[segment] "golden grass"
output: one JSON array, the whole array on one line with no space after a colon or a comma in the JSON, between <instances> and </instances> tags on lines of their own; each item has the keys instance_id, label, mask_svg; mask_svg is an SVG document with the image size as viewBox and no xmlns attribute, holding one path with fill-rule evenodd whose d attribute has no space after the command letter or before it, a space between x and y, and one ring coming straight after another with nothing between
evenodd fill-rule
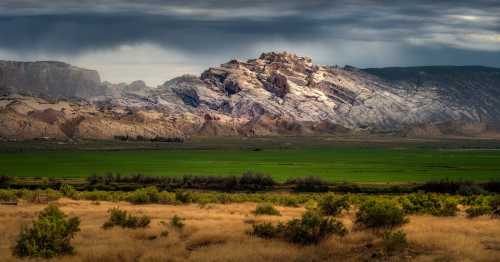
<instances>
[{"instance_id":1,"label":"golden grass","mask_svg":"<svg viewBox=\"0 0 500 262\"><path fill-rule=\"evenodd\" d=\"M290 244L280 240L265 240L249 236L245 233L254 221L285 221L299 216L304 212L304 208L277 207L283 216L254 216L252 212L256 205L252 203L220 205L216 204L204 206L194 205L173 206L169 205L132 205L128 203L118 203L102 202L98 205L89 201L77 201L62 199L55 203L68 215L81 217L81 230L72 242L76 250L76 255L57 258L52 261L110 262L115 261L251 261L259 262L270 261L358 261L362 260L413 261L500 261L500 220L487 217L468 219L462 215L451 218L445 218L426 216L410 216L410 223L402 227L407 234L410 246L406 251L390 256L383 254L380 237L376 232L356 229L353 225L354 212L345 213L340 219L350 229L350 233L343 238L333 237L315 246L303 247ZM45 205L23 204L19 206L0 206L0 261L21 261L11 256L11 248L22 224L28 224ZM115 228L105 231L101 227L108 217L107 210L117 206L135 214L146 214L151 217L151 225L144 229L129 229ZM184 218L185 228L177 229L167 225L174 214ZM161 231L169 230L168 236L161 236Z\"/></svg>"}]
</instances>

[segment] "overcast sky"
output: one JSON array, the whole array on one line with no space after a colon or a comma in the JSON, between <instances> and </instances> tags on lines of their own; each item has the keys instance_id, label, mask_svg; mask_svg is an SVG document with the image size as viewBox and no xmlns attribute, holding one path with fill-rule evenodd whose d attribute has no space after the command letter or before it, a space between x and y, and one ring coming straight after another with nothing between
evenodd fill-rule
<instances>
[{"instance_id":1,"label":"overcast sky","mask_svg":"<svg viewBox=\"0 0 500 262\"><path fill-rule=\"evenodd\" d=\"M420 0L412 1L350 0L342 1L324 0L255 0L251 1L231 0L141 0L0 0L0 60L60 60L79 66L99 70L102 78L113 82L129 82L139 79L145 80L148 85L155 86L171 78L185 73L198 74L208 67L220 64L234 58L244 59L257 57L263 51L288 51L313 58L314 62L320 64L353 65L359 67L370 67L424 65L483 65L500 67L500 1L486 0L467 1L463 0L436 1Z\"/></svg>"}]
</instances>

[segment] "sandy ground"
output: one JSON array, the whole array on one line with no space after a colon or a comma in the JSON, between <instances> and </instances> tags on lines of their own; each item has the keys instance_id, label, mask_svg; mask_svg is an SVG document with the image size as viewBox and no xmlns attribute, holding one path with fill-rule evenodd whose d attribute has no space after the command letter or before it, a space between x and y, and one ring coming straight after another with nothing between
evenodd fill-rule
<instances>
[{"instance_id":1,"label":"sandy ground","mask_svg":"<svg viewBox=\"0 0 500 262\"><path fill-rule=\"evenodd\" d=\"M255 221L285 221L301 215L303 208L277 207L283 216L254 216L251 212L255 207L254 203L219 205L183 205L179 206L163 205L132 205L128 203L120 203L80 201L61 199L55 203L68 215L81 217L81 230L72 242L77 254L58 258L53 261L232 261L370 261L377 260L400 261L404 260L417 261L500 261L500 220L487 217L468 219L462 215L450 218L423 216L410 216L410 222L402 228L407 234L410 245L405 251L390 255L383 253L379 233L360 229L353 225L354 211L342 215L340 219L351 230L346 237L333 237L315 246L302 247L279 240L265 240L249 236L245 233ZM29 224L46 205L22 204L18 206L0 206L0 261L21 261L11 257L11 249L22 224ZM117 206L135 214L148 214L152 220L150 226L145 229L127 229L115 228L106 231L101 227L108 217L107 210ZM180 230L160 222L169 223L170 218L175 215L185 218L186 227ZM169 231L168 236L161 236L161 231Z\"/></svg>"}]
</instances>

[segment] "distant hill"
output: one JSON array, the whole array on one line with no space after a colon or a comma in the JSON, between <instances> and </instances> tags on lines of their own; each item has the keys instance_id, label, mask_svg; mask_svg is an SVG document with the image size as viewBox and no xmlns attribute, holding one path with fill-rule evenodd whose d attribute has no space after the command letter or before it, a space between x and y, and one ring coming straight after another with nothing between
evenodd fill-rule
<instances>
[{"instance_id":1,"label":"distant hill","mask_svg":"<svg viewBox=\"0 0 500 262\"><path fill-rule=\"evenodd\" d=\"M0 94L10 94L14 93L55 99L72 97L87 98L104 94L99 75L97 71L78 68L65 63L52 61L30 62L0 61Z\"/></svg>"}]
</instances>

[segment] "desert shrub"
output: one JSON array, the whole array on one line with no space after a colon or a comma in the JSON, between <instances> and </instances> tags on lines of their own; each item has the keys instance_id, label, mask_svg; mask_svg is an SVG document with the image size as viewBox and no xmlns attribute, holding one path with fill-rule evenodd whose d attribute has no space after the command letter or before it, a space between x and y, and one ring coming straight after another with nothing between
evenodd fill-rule
<instances>
[{"instance_id":1,"label":"desert shrub","mask_svg":"<svg viewBox=\"0 0 500 262\"><path fill-rule=\"evenodd\" d=\"M488 205L490 198L489 196L485 195L473 195L471 196L466 196L459 199L459 203L463 205L472 206L477 206Z\"/></svg>"},{"instance_id":2,"label":"desert shrub","mask_svg":"<svg viewBox=\"0 0 500 262\"><path fill-rule=\"evenodd\" d=\"M424 214L430 214L438 216L452 216L456 215L457 209L455 201L450 197L446 195L430 194L417 193L415 194L411 194L404 196L399 199L404 211L409 214L415 214L413 213Z\"/></svg>"},{"instance_id":3,"label":"desert shrub","mask_svg":"<svg viewBox=\"0 0 500 262\"><path fill-rule=\"evenodd\" d=\"M390 231L385 231L382 240L382 244L385 251L389 253L400 251L406 248L408 245L407 237L405 232L401 230L399 230L394 232Z\"/></svg>"},{"instance_id":4,"label":"desert shrub","mask_svg":"<svg viewBox=\"0 0 500 262\"><path fill-rule=\"evenodd\" d=\"M35 190L21 190L19 193L20 198L29 202L35 203L46 202L54 201L60 198L62 195L60 192L52 189L40 190L42 189L39 189Z\"/></svg>"},{"instance_id":5,"label":"desert shrub","mask_svg":"<svg viewBox=\"0 0 500 262\"><path fill-rule=\"evenodd\" d=\"M343 210L345 210L349 209L349 202L347 196L339 196L332 194L327 194L320 200L319 204L319 208L324 215L335 216L339 215Z\"/></svg>"},{"instance_id":6,"label":"desert shrub","mask_svg":"<svg viewBox=\"0 0 500 262\"><path fill-rule=\"evenodd\" d=\"M20 199L27 200L28 196L29 195L30 195L32 191L27 189L19 189L21 190L17 190L15 194L16 194L17 198Z\"/></svg>"},{"instance_id":7,"label":"desert shrub","mask_svg":"<svg viewBox=\"0 0 500 262\"><path fill-rule=\"evenodd\" d=\"M16 191L14 190L4 189L0 189L0 201L5 201L7 202L16 201L18 197L17 198Z\"/></svg>"},{"instance_id":8,"label":"desert shrub","mask_svg":"<svg viewBox=\"0 0 500 262\"><path fill-rule=\"evenodd\" d=\"M411 194L404 196L400 198L400 202L405 212L410 214L419 213L431 213L435 208L440 206L440 200L433 194L422 194Z\"/></svg>"},{"instance_id":9,"label":"desert shrub","mask_svg":"<svg viewBox=\"0 0 500 262\"><path fill-rule=\"evenodd\" d=\"M294 219L288 222L283 228L283 235L286 240L293 243L308 245L309 244L315 244L333 234L344 236L348 231L342 223L332 218L323 218L318 212L308 211L302 215L301 219Z\"/></svg>"},{"instance_id":10,"label":"desert shrub","mask_svg":"<svg viewBox=\"0 0 500 262\"><path fill-rule=\"evenodd\" d=\"M62 184L59 189L63 196L71 198L75 198L77 196L77 192L73 186L66 184Z\"/></svg>"},{"instance_id":11,"label":"desert shrub","mask_svg":"<svg viewBox=\"0 0 500 262\"><path fill-rule=\"evenodd\" d=\"M358 211L356 215L356 223L363 225L369 228L390 228L398 226L403 224L408 221L403 210L393 202L388 200L371 200L367 201L360 206Z\"/></svg>"},{"instance_id":12,"label":"desert shrub","mask_svg":"<svg viewBox=\"0 0 500 262\"><path fill-rule=\"evenodd\" d=\"M179 190L175 192L175 199L177 202L184 203L189 203L193 202L193 197L191 193L187 191L185 191Z\"/></svg>"},{"instance_id":13,"label":"desert shrub","mask_svg":"<svg viewBox=\"0 0 500 262\"><path fill-rule=\"evenodd\" d=\"M280 216L281 214L272 204L268 203L260 203L262 204L258 204L256 208L253 212L256 215L269 215Z\"/></svg>"},{"instance_id":14,"label":"desert shrub","mask_svg":"<svg viewBox=\"0 0 500 262\"><path fill-rule=\"evenodd\" d=\"M164 221L160 221L159 224L164 227L165 227L164 229L160 231L160 237L167 237L170 233L168 229L167 228L168 224Z\"/></svg>"},{"instance_id":15,"label":"desert shrub","mask_svg":"<svg viewBox=\"0 0 500 262\"><path fill-rule=\"evenodd\" d=\"M73 253L74 248L70 245L70 241L79 230L80 221L78 217L66 218L66 215L55 206L50 205L40 213L37 220L33 222L32 228L22 227L21 231L16 241L16 245L13 249L13 255L20 257L38 257L49 258L61 255L69 254Z\"/></svg>"},{"instance_id":16,"label":"desert shrub","mask_svg":"<svg viewBox=\"0 0 500 262\"><path fill-rule=\"evenodd\" d=\"M118 192L97 191L86 191L84 192L79 192L78 196L81 199L93 201L111 201L115 202L121 200L120 193Z\"/></svg>"},{"instance_id":17,"label":"desert shrub","mask_svg":"<svg viewBox=\"0 0 500 262\"><path fill-rule=\"evenodd\" d=\"M128 195L126 199L128 201L135 204L157 203L158 203L160 199L160 194L157 188L153 186L150 187L142 188L136 190Z\"/></svg>"},{"instance_id":18,"label":"desert shrub","mask_svg":"<svg viewBox=\"0 0 500 262\"><path fill-rule=\"evenodd\" d=\"M103 229L107 229L111 228L115 226L120 226L124 228L143 228L148 226L150 222L150 218L145 215L140 217L129 214L124 210L117 208L113 208L107 211L110 215L108 221L103 224Z\"/></svg>"},{"instance_id":19,"label":"desert shrub","mask_svg":"<svg viewBox=\"0 0 500 262\"><path fill-rule=\"evenodd\" d=\"M456 215L458 211L457 204L452 200L447 199L443 201L439 209L433 210L435 211L430 214L437 216L456 216Z\"/></svg>"},{"instance_id":20,"label":"desert shrub","mask_svg":"<svg viewBox=\"0 0 500 262\"><path fill-rule=\"evenodd\" d=\"M62 196L62 194L58 191L50 188L40 192L43 196L43 193L46 197L48 201L55 201L61 198Z\"/></svg>"},{"instance_id":21,"label":"desert shrub","mask_svg":"<svg viewBox=\"0 0 500 262\"><path fill-rule=\"evenodd\" d=\"M306 210L314 210L318 209L319 204L318 203L318 202L312 199L308 200L305 204L304 202L304 206Z\"/></svg>"},{"instance_id":22,"label":"desert shrub","mask_svg":"<svg viewBox=\"0 0 500 262\"><path fill-rule=\"evenodd\" d=\"M111 192L107 191L82 191L78 192L78 199L97 201L130 201L133 203L148 203L152 201L164 204L193 203L207 204L212 203L222 203L220 204L249 202L260 203L271 203L275 205L297 206L305 203L310 200L320 199L320 194L290 194L268 193L234 193L212 192L205 192L181 190L174 192L169 192L163 191L157 193L154 187L140 189L132 192L127 192L115 191ZM26 194L32 195L34 191L26 190L18 190L17 196L20 191L26 191Z\"/></svg>"},{"instance_id":23,"label":"desert shrub","mask_svg":"<svg viewBox=\"0 0 500 262\"><path fill-rule=\"evenodd\" d=\"M490 199L489 204L490 207L492 211L492 215L496 216L500 216L500 195L497 195Z\"/></svg>"},{"instance_id":24,"label":"desert shrub","mask_svg":"<svg viewBox=\"0 0 500 262\"><path fill-rule=\"evenodd\" d=\"M181 229L185 226L184 222L181 221L184 220L180 217L176 215L175 215L171 218L170 225L176 228Z\"/></svg>"},{"instance_id":25,"label":"desert shrub","mask_svg":"<svg viewBox=\"0 0 500 262\"><path fill-rule=\"evenodd\" d=\"M171 192L160 192L158 195L159 199L159 203L164 204L175 204L176 202L176 197L175 193Z\"/></svg>"},{"instance_id":26,"label":"desert shrub","mask_svg":"<svg viewBox=\"0 0 500 262\"><path fill-rule=\"evenodd\" d=\"M268 222L259 224L254 224L250 234L264 238L282 238L291 243L306 245L319 243L322 240L332 235L337 235L344 236L348 231L342 223L332 218L324 218L319 212L313 211L308 211L304 213L300 219L293 219L284 224L280 223L276 226Z\"/></svg>"},{"instance_id":27,"label":"desert shrub","mask_svg":"<svg viewBox=\"0 0 500 262\"><path fill-rule=\"evenodd\" d=\"M160 232L160 236L163 237L168 237L169 233L169 231L167 230L163 230Z\"/></svg>"},{"instance_id":28,"label":"desert shrub","mask_svg":"<svg viewBox=\"0 0 500 262\"><path fill-rule=\"evenodd\" d=\"M278 226L274 226L272 223L268 222L263 222L265 223L254 224L252 225L252 229L250 232L250 234L258 237L268 239L275 238L279 237L279 236L282 232L283 225L281 224Z\"/></svg>"},{"instance_id":29,"label":"desert shrub","mask_svg":"<svg viewBox=\"0 0 500 262\"><path fill-rule=\"evenodd\" d=\"M489 200L489 206L490 206L492 210L496 210L500 209L500 195L497 195L493 197Z\"/></svg>"},{"instance_id":30,"label":"desert shrub","mask_svg":"<svg viewBox=\"0 0 500 262\"><path fill-rule=\"evenodd\" d=\"M490 214L492 211L490 207L488 206L475 206L471 207L468 207L470 208L466 209L467 216L468 218L472 218L484 215Z\"/></svg>"},{"instance_id":31,"label":"desert shrub","mask_svg":"<svg viewBox=\"0 0 500 262\"><path fill-rule=\"evenodd\" d=\"M280 199L279 204L283 206L290 207L298 207L300 204L299 200L291 196L287 196L289 197L284 197Z\"/></svg>"}]
</instances>

